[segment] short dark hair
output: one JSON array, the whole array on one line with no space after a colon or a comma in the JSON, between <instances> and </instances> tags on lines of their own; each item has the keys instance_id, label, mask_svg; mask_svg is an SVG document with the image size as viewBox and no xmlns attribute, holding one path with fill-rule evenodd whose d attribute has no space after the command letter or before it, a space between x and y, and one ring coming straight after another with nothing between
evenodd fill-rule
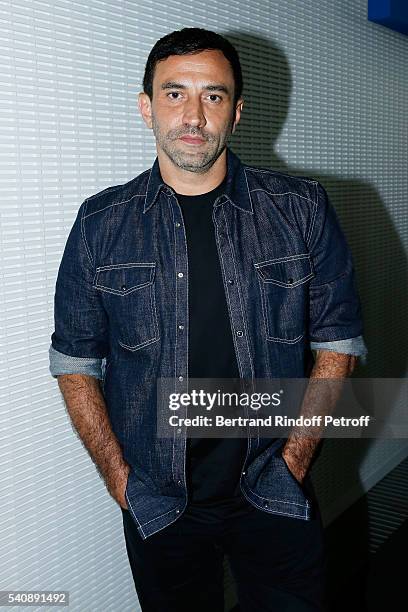
<instances>
[{"instance_id":1,"label":"short dark hair","mask_svg":"<svg viewBox=\"0 0 408 612\"><path fill-rule=\"evenodd\" d=\"M158 40L150 51L146 64L143 81L143 89L152 101L153 93L153 80L156 63L173 55L183 55L192 54L206 50L220 50L229 62L233 72L235 86L234 87L234 106L242 94L243 82L241 66L237 50L226 38L212 31L200 28L184 28L180 30L171 32Z\"/></svg>"}]
</instances>

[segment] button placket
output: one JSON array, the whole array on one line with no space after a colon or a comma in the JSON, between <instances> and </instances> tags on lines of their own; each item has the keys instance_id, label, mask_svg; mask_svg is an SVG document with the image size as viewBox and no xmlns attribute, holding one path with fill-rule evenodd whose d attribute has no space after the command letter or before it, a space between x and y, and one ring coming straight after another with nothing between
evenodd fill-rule
<instances>
[{"instance_id":1,"label":"button placket","mask_svg":"<svg viewBox=\"0 0 408 612\"><path fill-rule=\"evenodd\" d=\"M237 279L235 277L236 272L234 261L237 261L232 252L233 247L230 243L228 236L228 229L226 223L226 217L223 209L225 205L225 203L212 210L214 211L212 216L215 229L215 234L218 253L224 284L226 299L229 303L230 321L233 335L235 339L234 343L240 375L245 378L252 378L253 372L252 361L245 333L244 318L245 314L242 311L242 307ZM224 277L228 274L227 278Z\"/></svg>"},{"instance_id":2,"label":"button placket","mask_svg":"<svg viewBox=\"0 0 408 612\"><path fill-rule=\"evenodd\" d=\"M238 272L235 262L239 260L234 255L234 246L229 237L226 212L224 211L225 203L213 210L212 218L214 223L217 248L224 285L230 319L231 329L234 341L234 345L240 376L243 378L253 379L254 375L253 362L245 332L245 320L246 314L243 310L243 301L240 292ZM251 437L248 425L247 430L247 455L244 462L244 466L251 452ZM257 444L259 444L259 426L257 429ZM227 214L233 214L228 209Z\"/></svg>"},{"instance_id":3,"label":"button placket","mask_svg":"<svg viewBox=\"0 0 408 612\"><path fill-rule=\"evenodd\" d=\"M169 189L169 203L172 209L174 222L175 255L176 285L176 309L175 316L176 326L174 369L176 373L175 386L175 391L184 392L188 383L188 334L182 332L186 329L188 318L188 268L187 243L181 208L174 193ZM173 441L173 460L172 471L174 483L179 487L183 487L186 480L185 470L186 462L186 435L184 427L179 427L174 430ZM174 511L179 514L180 509Z\"/></svg>"}]
</instances>

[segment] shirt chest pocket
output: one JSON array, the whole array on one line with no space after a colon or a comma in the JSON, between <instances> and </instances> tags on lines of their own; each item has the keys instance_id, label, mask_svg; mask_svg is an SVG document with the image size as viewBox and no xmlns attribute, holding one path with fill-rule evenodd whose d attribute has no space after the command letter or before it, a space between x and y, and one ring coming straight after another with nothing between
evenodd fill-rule
<instances>
[{"instance_id":1,"label":"shirt chest pocket","mask_svg":"<svg viewBox=\"0 0 408 612\"><path fill-rule=\"evenodd\" d=\"M156 303L155 275L156 265L153 261L145 263L121 263L97 268L94 282L94 286L101 294L105 308L108 314L112 337L117 339L118 343L126 349L134 351L159 340L159 332Z\"/></svg>"},{"instance_id":2,"label":"shirt chest pocket","mask_svg":"<svg viewBox=\"0 0 408 612\"><path fill-rule=\"evenodd\" d=\"M309 298L308 294L309 282L314 276L310 254L300 254L282 258L274 259L254 264L257 275L262 307L262 317L267 340L292 344L301 340L305 333L308 317Z\"/></svg>"}]
</instances>

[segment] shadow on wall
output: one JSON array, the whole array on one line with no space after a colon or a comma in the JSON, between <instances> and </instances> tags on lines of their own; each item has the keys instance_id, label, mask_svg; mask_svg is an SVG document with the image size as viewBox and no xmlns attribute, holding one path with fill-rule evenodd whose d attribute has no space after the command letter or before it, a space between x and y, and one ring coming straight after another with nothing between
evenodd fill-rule
<instances>
[{"instance_id":1,"label":"shadow on wall","mask_svg":"<svg viewBox=\"0 0 408 612\"><path fill-rule=\"evenodd\" d=\"M275 145L286 122L293 87L290 66L284 52L268 40L240 33L227 32L226 36L236 47L240 55L244 79L244 107L241 121L230 145L244 162L277 170L294 175L306 176L321 182L336 210L352 251L364 316L364 335L369 351L367 365L355 371L355 376L367 376L380 378L405 376L408 359L408 328L404 316L408 311L408 280L407 257L393 222L375 187L362 181L325 174L318 168L292 168L275 152ZM361 155L366 154L367 149L362 141ZM252 64L254 55L258 58L256 65ZM248 58L251 51L251 66ZM314 143L304 143L305 147Z\"/></svg>"},{"instance_id":2,"label":"shadow on wall","mask_svg":"<svg viewBox=\"0 0 408 612\"><path fill-rule=\"evenodd\" d=\"M407 257L395 226L375 187L367 182L324 173L318 168L291 167L275 152L275 145L286 122L293 88L290 66L284 52L276 45L268 40L239 32L228 31L224 34L238 50L243 70L244 84L244 107L241 121L230 145L245 163L268 168L294 175L306 176L318 180L324 186L335 209L352 251L364 320L364 336L368 349L368 357L366 366L358 364L352 376L362 378L398 378L406 376L408 343L408 329L405 318L408 311L407 272ZM371 445L375 443L374 439L346 440L326 440L319 448L316 459L324 446L325 461L321 483L327 498L339 500L339 509L349 491L364 493L359 474L360 466ZM368 550L368 515L367 511L357 533L349 533L349 550ZM367 397L359 398L369 412L370 400L369 391ZM365 155L369 145L361 142L361 155ZM309 142L304 147L314 145ZM390 397L390 407L394 403Z\"/></svg>"}]
</instances>

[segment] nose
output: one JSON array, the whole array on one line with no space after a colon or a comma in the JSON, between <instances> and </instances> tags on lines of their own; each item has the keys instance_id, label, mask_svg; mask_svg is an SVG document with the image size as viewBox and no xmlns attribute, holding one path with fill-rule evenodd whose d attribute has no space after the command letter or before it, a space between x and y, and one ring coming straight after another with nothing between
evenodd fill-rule
<instances>
[{"instance_id":1,"label":"nose","mask_svg":"<svg viewBox=\"0 0 408 612\"><path fill-rule=\"evenodd\" d=\"M184 104L183 115L183 124L201 128L206 125L206 119L203 110L202 104L200 98L191 98Z\"/></svg>"}]
</instances>

